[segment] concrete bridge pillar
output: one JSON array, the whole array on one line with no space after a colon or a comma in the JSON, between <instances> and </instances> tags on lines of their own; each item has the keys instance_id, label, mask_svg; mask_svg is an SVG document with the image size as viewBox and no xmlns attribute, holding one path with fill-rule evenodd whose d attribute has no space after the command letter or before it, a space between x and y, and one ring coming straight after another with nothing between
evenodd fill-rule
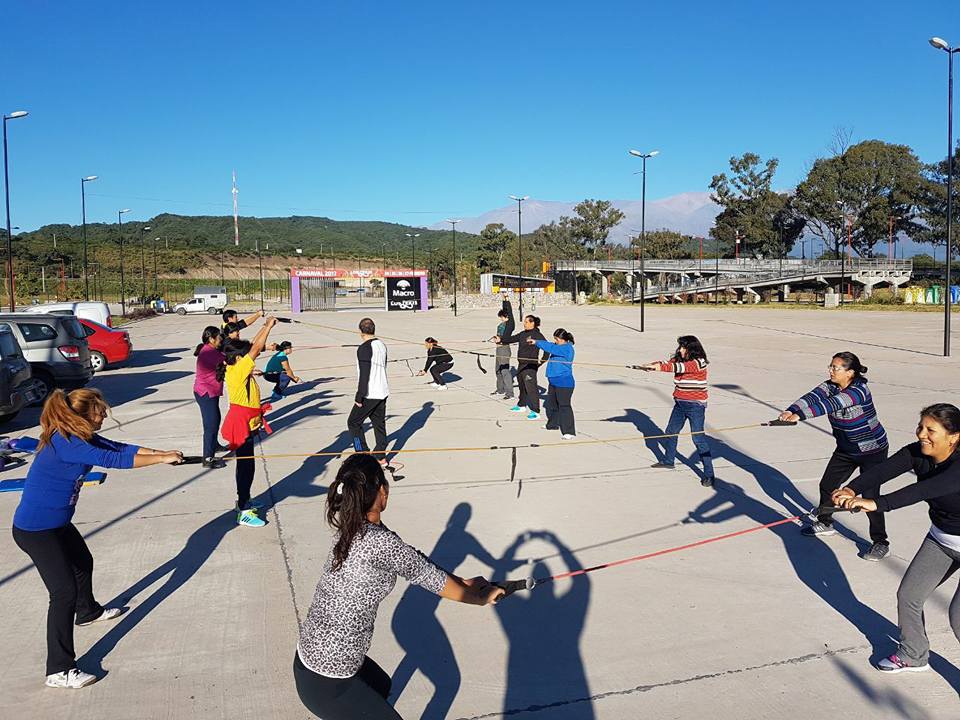
<instances>
[{"instance_id":1,"label":"concrete bridge pillar","mask_svg":"<svg viewBox=\"0 0 960 720\"><path fill-rule=\"evenodd\" d=\"M610 273L606 272L601 272L601 296L609 296L609 277Z\"/></svg>"}]
</instances>

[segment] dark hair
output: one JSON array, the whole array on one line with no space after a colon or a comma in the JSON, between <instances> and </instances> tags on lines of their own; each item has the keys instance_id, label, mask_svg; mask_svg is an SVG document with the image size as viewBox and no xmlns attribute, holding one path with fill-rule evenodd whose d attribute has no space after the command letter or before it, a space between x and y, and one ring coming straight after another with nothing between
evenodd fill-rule
<instances>
[{"instance_id":1,"label":"dark hair","mask_svg":"<svg viewBox=\"0 0 960 720\"><path fill-rule=\"evenodd\" d=\"M685 359L680 356L680 348L686 349L687 353L685 360L694 360L701 359L707 362L707 355L701 343L697 337L692 335L685 335L677 338L678 350L674 357L675 362Z\"/></svg>"},{"instance_id":2,"label":"dark hair","mask_svg":"<svg viewBox=\"0 0 960 720\"><path fill-rule=\"evenodd\" d=\"M434 338L432 336L428 336L424 341L425 343L436 344L439 342Z\"/></svg>"},{"instance_id":3,"label":"dark hair","mask_svg":"<svg viewBox=\"0 0 960 720\"><path fill-rule=\"evenodd\" d=\"M282 341L276 344L276 349L279 353L293 348L292 342L288 341Z\"/></svg>"},{"instance_id":4,"label":"dark hair","mask_svg":"<svg viewBox=\"0 0 960 720\"><path fill-rule=\"evenodd\" d=\"M540 324L540 318L531 314L524 317L529 320L533 323L536 328L539 328Z\"/></svg>"},{"instance_id":5,"label":"dark hair","mask_svg":"<svg viewBox=\"0 0 960 720\"><path fill-rule=\"evenodd\" d=\"M237 317L237 311L230 309L225 309L222 313L222 318L224 323L228 323L232 322L232 318Z\"/></svg>"},{"instance_id":6,"label":"dark hair","mask_svg":"<svg viewBox=\"0 0 960 720\"><path fill-rule=\"evenodd\" d=\"M960 433L960 409L953 405L948 403L936 403L923 408L920 413L921 418L926 417L931 418L944 427L948 434Z\"/></svg>"},{"instance_id":7,"label":"dark hair","mask_svg":"<svg viewBox=\"0 0 960 720\"><path fill-rule=\"evenodd\" d=\"M561 338L566 342L570 344L574 344L574 336L563 328L558 328L554 331L553 336L555 338Z\"/></svg>"},{"instance_id":8,"label":"dark hair","mask_svg":"<svg viewBox=\"0 0 960 720\"><path fill-rule=\"evenodd\" d=\"M368 335L374 335L376 331L376 327L374 321L370 318L362 318L358 326L361 333Z\"/></svg>"},{"instance_id":9,"label":"dark hair","mask_svg":"<svg viewBox=\"0 0 960 720\"><path fill-rule=\"evenodd\" d=\"M248 354L252 347L251 341L240 339L229 339L224 345L221 351L225 356L225 360L219 364L216 370L216 377L219 382L223 382L225 377L226 367L236 364L237 359Z\"/></svg>"},{"instance_id":10,"label":"dark hair","mask_svg":"<svg viewBox=\"0 0 960 720\"><path fill-rule=\"evenodd\" d=\"M831 359L840 359L846 368L855 372L854 380L862 379L862 376L866 374L868 370L867 366L861 364L860 360L856 354L848 351L835 353Z\"/></svg>"},{"instance_id":11,"label":"dark hair","mask_svg":"<svg viewBox=\"0 0 960 720\"><path fill-rule=\"evenodd\" d=\"M207 326L204 330L202 336L202 342L196 346L194 353L195 357L199 355L203 347L208 344L211 339L216 339L220 337L220 328L213 326Z\"/></svg>"},{"instance_id":12,"label":"dark hair","mask_svg":"<svg viewBox=\"0 0 960 720\"><path fill-rule=\"evenodd\" d=\"M233 333L240 332L241 328L238 322L227 322L224 327L222 331L224 335L229 335Z\"/></svg>"},{"instance_id":13,"label":"dark hair","mask_svg":"<svg viewBox=\"0 0 960 720\"><path fill-rule=\"evenodd\" d=\"M340 533L333 550L331 569L335 571L340 568L348 556L352 543L356 537L362 536L365 529L366 515L375 502L381 486L387 485L387 480L377 459L366 453L356 453L348 457L341 466L334 481L327 489L326 515L328 523Z\"/></svg>"}]
</instances>

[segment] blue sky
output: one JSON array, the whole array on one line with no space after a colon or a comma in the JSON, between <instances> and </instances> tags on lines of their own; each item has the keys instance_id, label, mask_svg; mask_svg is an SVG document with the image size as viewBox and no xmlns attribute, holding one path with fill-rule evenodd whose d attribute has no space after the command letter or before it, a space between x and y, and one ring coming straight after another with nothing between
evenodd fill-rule
<instances>
[{"instance_id":1,"label":"blue sky","mask_svg":"<svg viewBox=\"0 0 960 720\"><path fill-rule=\"evenodd\" d=\"M88 186L88 220L111 221L120 207L131 207L130 220L166 211L187 214L229 214L231 170L237 169L242 215L316 214L341 219L378 219L425 225L450 216L473 215L508 203L507 193L521 193L546 200L639 198L639 178L627 148L662 150L650 166L648 196L654 198L704 189L731 155L751 151L781 159L776 185L793 186L828 145L836 126L852 128L855 140L874 138L911 145L925 162L946 154L946 56L926 44L932 34L960 45L960 4L953 2L660 2L404 3L336 2L82 3L5 0L0 110L30 110L30 117L9 122L13 224L27 230L52 222L80 222L79 177L96 173L101 179Z\"/></svg>"}]
</instances>

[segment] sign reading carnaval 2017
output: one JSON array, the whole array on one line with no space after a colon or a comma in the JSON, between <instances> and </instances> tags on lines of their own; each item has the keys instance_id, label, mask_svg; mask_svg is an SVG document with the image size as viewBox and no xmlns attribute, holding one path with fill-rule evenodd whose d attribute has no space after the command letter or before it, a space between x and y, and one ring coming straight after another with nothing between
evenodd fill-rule
<instances>
[{"instance_id":1,"label":"sign reading carnaval 2017","mask_svg":"<svg viewBox=\"0 0 960 720\"><path fill-rule=\"evenodd\" d=\"M386 310L391 311L411 311L427 309L427 300L426 277L406 276L391 277L389 273L385 279L386 283Z\"/></svg>"}]
</instances>

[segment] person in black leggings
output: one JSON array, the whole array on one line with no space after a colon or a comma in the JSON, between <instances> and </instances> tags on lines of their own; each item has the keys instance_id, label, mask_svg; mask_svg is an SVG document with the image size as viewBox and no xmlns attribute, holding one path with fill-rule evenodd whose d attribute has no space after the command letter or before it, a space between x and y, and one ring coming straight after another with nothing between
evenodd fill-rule
<instances>
[{"instance_id":1,"label":"person in black leggings","mask_svg":"<svg viewBox=\"0 0 960 720\"><path fill-rule=\"evenodd\" d=\"M435 338L431 337L427 337L424 342L428 354L424 368L416 374L421 377L429 371L433 379L433 385L440 389L446 389L446 385L441 375L453 367L453 359L449 352L440 346Z\"/></svg>"},{"instance_id":2,"label":"person in black leggings","mask_svg":"<svg viewBox=\"0 0 960 720\"><path fill-rule=\"evenodd\" d=\"M477 605L495 603L505 592L481 577L465 580L444 571L382 524L381 517L388 504L389 486L380 463L371 454L359 453L347 457L327 492L327 521L337 532L300 633L293 664L294 680L303 705L322 720L400 720L400 716L387 701L391 685L390 677L366 655L372 640L374 623L380 602L393 589L398 575L444 598Z\"/></svg>"}]
</instances>

